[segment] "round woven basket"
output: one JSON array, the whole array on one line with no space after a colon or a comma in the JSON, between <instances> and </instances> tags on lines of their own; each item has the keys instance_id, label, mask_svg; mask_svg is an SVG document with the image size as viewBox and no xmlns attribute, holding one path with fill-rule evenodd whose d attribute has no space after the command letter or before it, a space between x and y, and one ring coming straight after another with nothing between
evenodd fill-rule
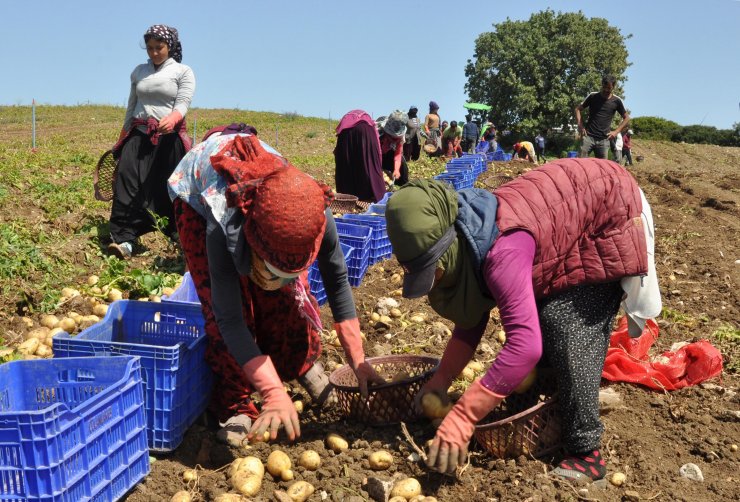
<instances>
[{"instance_id":1,"label":"round woven basket","mask_svg":"<svg viewBox=\"0 0 740 502\"><path fill-rule=\"evenodd\" d=\"M542 457L561 448L561 426L560 415L557 408L557 389L553 375L541 372L536 382L529 390L522 394L511 394L492 412L476 426L474 436L476 440L488 453L497 458L514 458L521 455L537 457Z\"/></svg>"},{"instance_id":2,"label":"round woven basket","mask_svg":"<svg viewBox=\"0 0 740 502\"><path fill-rule=\"evenodd\" d=\"M514 179L513 177L501 174L496 174L488 177L481 180L482 182L489 190L493 190L508 182L512 181Z\"/></svg>"},{"instance_id":3,"label":"round woven basket","mask_svg":"<svg viewBox=\"0 0 740 502\"><path fill-rule=\"evenodd\" d=\"M357 208L358 197L354 195L348 194L335 193L334 200L330 203L330 208L333 213L348 213L355 212Z\"/></svg>"},{"instance_id":4,"label":"round woven basket","mask_svg":"<svg viewBox=\"0 0 740 502\"><path fill-rule=\"evenodd\" d=\"M329 378L330 382L334 387L341 412L347 417L369 425L385 425L413 421L419 418L415 410L414 400L416 395L435 372L439 364L439 359L431 356L392 355L366 359L387 382L403 375L401 380L380 385L371 386L367 400L362 398L354 372L346 365L334 371Z\"/></svg>"}]
</instances>

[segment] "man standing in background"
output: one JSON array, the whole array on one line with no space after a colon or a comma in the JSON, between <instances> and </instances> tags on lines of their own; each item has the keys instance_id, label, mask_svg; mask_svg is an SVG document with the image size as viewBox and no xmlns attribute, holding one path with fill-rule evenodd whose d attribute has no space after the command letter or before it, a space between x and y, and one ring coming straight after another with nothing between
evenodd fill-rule
<instances>
[{"instance_id":1,"label":"man standing in background","mask_svg":"<svg viewBox=\"0 0 740 502\"><path fill-rule=\"evenodd\" d=\"M606 159L610 144L627 124L630 118L625 108L621 98L613 94L613 90L616 84L616 80L614 76L609 75L602 78L602 87L600 91L589 94L585 100L574 109L579 132L583 138L579 157L588 157L592 150L597 158ZM617 111L623 119L615 130L611 130L612 119ZM581 111L587 108L589 112L588 120L584 128Z\"/></svg>"},{"instance_id":2,"label":"man standing in background","mask_svg":"<svg viewBox=\"0 0 740 502\"><path fill-rule=\"evenodd\" d=\"M469 114L465 116L466 121L463 127L462 138L462 144L461 144L463 152L469 153L473 153L477 144L479 133L478 125L472 121L472 116Z\"/></svg>"},{"instance_id":3,"label":"man standing in background","mask_svg":"<svg viewBox=\"0 0 740 502\"><path fill-rule=\"evenodd\" d=\"M540 162L540 158L542 163L546 162L546 159L544 155L545 146L545 142L544 131L539 133L535 138L534 146L536 157L537 162Z\"/></svg>"}]
</instances>

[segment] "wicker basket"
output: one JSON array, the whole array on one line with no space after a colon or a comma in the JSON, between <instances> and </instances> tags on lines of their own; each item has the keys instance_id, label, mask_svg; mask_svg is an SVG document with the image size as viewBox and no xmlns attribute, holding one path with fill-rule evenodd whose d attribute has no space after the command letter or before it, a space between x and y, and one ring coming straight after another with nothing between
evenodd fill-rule
<instances>
[{"instance_id":1,"label":"wicker basket","mask_svg":"<svg viewBox=\"0 0 740 502\"><path fill-rule=\"evenodd\" d=\"M330 203L330 208L333 213L351 213L356 211L357 207L358 197L354 195L348 194L334 193L334 200Z\"/></svg>"},{"instance_id":2,"label":"wicker basket","mask_svg":"<svg viewBox=\"0 0 740 502\"><path fill-rule=\"evenodd\" d=\"M513 180L513 177L501 174L496 174L481 180L490 192L504 184Z\"/></svg>"},{"instance_id":3,"label":"wicker basket","mask_svg":"<svg viewBox=\"0 0 740 502\"><path fill-rule=\"evenodd\" d=\"M99 160L93 175L94 191L95 198L100 201L106 202L112 200L114 195L113 191L117 172L117 161L114 156L112 151L108 150L103 154Z\"/></svg>"},{"instance_id":4,"label":"wicker basket","mask_svg":"<svg viewBox=\"0 0 740 502\"><path fill-rule=\"evenodd\" d=\"M561 448L561 425L560 416L557 406L557 390L553 375L541 372L535 384L525 393L510 395L476 427L474 436L476 440L488 453L497 458L514 458L521 455L537 457L542 457Z\"/></svg>"},{"instance_id":5,"label":"wicker basket","mask_svg":"<svg viewBox=\"0 0 740 502\"><path fill-rule=\"evenodd\" d=\"M416 395L435 372L439 363L439 358L428 356L397 355L371 358L366 359L382 377L388 381L402 374L409 375L399 381L370 387L368 400L362 399L354 372L349 366L344 366L334 371L329 377L330 383L334 386L341 412L347 417L369 425L385 425L415 420L419 418L415 410L414 400Z\"/></svg>"}]
</instances>

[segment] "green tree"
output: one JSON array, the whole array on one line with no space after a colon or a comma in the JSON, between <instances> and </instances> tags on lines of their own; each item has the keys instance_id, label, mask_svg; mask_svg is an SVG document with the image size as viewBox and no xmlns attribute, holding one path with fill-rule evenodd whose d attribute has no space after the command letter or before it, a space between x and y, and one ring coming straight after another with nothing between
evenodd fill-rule
<instances>
[{"instance_id":1,"label":"green tree","mask_svg":"<svg viewBox=\"0 0 740 502\"><path fill-rule=\"evenodd\" d=\"M639 137L644 139L663 140L670 140L676 132L680 131L681 127L678 123L659 117L646 116L631 118L630 126Z\"/></svg>"},{"instance_id":2,"label":"green tree","mask_svg":"<svg viewBox=\"0 0 740 502\"><path fill-rule=\"evenodd\" d=\"M471 101L492 105L491 117L499 129L508 128L520 133L532 134L537 130L569 126L575 122L573 108L591 92L599 90L602 76L610 73L619 79L616 94L623 96L621 86L626 79L624 73L629 64L625 40L632 35L623 36L618 28L609 25L606 19L585 17L583 13L556 13L549 9L532 15L528 21L506 21L493 25L494 30L477 36L473 60L468 60L465 72L468 79L465 88Z\"/></svg>"}]
</instances>

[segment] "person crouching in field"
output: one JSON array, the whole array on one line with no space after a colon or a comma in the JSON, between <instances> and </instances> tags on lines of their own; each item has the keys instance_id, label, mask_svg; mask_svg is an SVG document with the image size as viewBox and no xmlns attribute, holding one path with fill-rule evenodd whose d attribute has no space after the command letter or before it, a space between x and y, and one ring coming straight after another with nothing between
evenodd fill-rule
<instances>
[{"instance_id":1,"label":"person crouching in field","mask_svg":"<svg viewBox=\"0 0 740 502\"><path fill-rule=\"evenodd\" d=\"M258 438L269 428L273 440L282 424L290 441L301 435L298 415L281 381L296 379L319 404L329 394L328 380L318 359L321 351L320 333L322 328L316 301L310 294L307 281L307 269L317 258L335 323L335 328L349 363L356 375L362 392L366 394L368 382L383 381L365 360L359 324L333 217L328 208L333 196L330 189L294 167L252 134L215 134L196 146L185 156L169 179L169 188L186 263L195 284L204 315L208 342L206 358L216 377L210 408L224 425L217 437L232 444L238 444L247 435ZM256 390L263 398L259 413L251 397Z\"/></svg>"},{"instance_id":2,"label":"person crouching in field","mask_svg":"<svg viewBox=\"0 0 740 502\"><path fill-rule=\"evenodd\" d=\"M131 88L123 128L118 141L112 150L118 161L113 200L109 222L111 241L107 250L123 260L132 256L134 241L140 236L158 228L149 211L169 221L164 231L172 238L176 239L172 205L167 192L167 180L177 164L191 147L191 141L186 132L185 118L195 90L195 78L192 69L182 63L182 49L177 29L163 25L153 25L143 34L149 61L136 67L131 74Z\"/></svg>"},{"instance_id":3,"label":"person crouching in field","mask_svg":"<svg viewBox=\"0 0 740 502\"><path fill-rule=\"evenodd\" d=\"M403 295L409 299L426 296L436 312L456 324L437 371L417 395L417 404L427 392L438 394L445 401L449 386L470 360L485 331L492 308L497 307L508 340L485 375L467 389L441 423L429 450L427 466L443 472L452 472L464 462L475 426L532 372L543 354L557 376L563 440L569 455L552 471L563 478L593 480L604 478L607 469L599 447L603 429L599 416L598 391L613 321L621 303L627 312L631 335L638 337L647 318L660 314L661 304L653 256L653 229L650 208L634 178L616 163L598 159L562 159L544 165L490 192L478 188L456 191L437 181L416 179L392 196L386 208L387 229L393 251L404 270Z\"/></svg>"}]
</instances>

